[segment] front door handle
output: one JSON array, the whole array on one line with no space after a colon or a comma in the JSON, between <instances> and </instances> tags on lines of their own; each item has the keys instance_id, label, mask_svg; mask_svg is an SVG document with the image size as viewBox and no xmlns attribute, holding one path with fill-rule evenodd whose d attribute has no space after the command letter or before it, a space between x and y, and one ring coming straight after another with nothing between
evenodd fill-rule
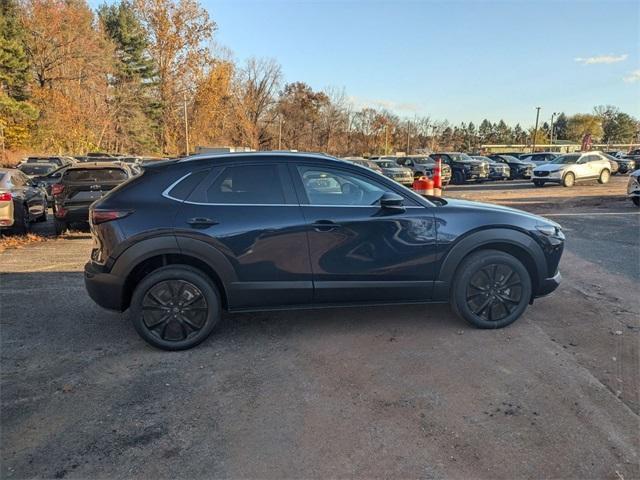
<instances>
[{"instance_id":1,"label":"front door handle","mask_svg":"<svg viewBox=\"0 0 640 480\"><path fill-rule=\"evenodd\" d=\"M312 224L313 228L317 231L330 231L335 229L341 227L341 225L329 220L318 220Z\"/></svg>"},{"instance_id":2,"label":"front door handle","mask_svg":"<svg viewBox=\"0 0 640 480\"><path fill-rule=\"evenodd\" d=\"M192 218L187 221L188 224L195 228L202 228L210 226L216 225L220 222L217 222L209 218L203 217L194 217L196 218Z\"/></svg>"}]
</instances>

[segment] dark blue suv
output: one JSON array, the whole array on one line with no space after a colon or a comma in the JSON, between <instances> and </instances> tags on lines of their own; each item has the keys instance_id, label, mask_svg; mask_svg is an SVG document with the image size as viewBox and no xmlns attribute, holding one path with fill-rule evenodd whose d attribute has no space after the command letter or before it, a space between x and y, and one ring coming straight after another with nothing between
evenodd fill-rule
<instances>
[{"instance_id":1,"label":"dark blue suv","mask_svg":"<svg viewBox=\"0 0 640 480\"><path fill-rule=\"evenodd\" d=\"M121 311L129 310L136 330L151 345L170 350L190 348L208 337L221 315L221 310L238 311L400 303L449 302L455 312L479 328L499 328L514 322L534 298L554 291L560 280L558 267L565 239L559 225L543 218L509 208L457 200L422 197L374 171L324 155L264 152L196 156L152 165L92 205L90 218L95 247L85 269L86 288L100 306Z\"/></svg>"}]
</instances>

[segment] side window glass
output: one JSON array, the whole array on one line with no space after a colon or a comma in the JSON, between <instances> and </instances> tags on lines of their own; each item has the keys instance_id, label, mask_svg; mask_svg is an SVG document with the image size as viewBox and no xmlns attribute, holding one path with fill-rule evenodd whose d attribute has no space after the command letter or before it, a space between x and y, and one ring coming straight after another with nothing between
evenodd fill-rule
<instances>
[{"instance_id":1,"label":"side window glass","mask_svg":"<svg viewBox=\"0 0 640 480\"><path fill-rule=\"evenodd\" d=\"M184 178L167 193L172 198L180 200L186 200L193 191L208 174L209 170L205 169L200 171L192 172L185 178Z\"/></svg>"},{"instance_id":2,"label":"side window glass","mask_svg":"<svg viewBox=\"0 0 640 480\"><path fill-rule=\"evenodd\" d=\"M282 185L277 165L273 164L259 165L251 164L226 167L216 178L206 191L207 202L211 203L242 204L286 204Z\"/></svg>"},{"instance_id":3,"label":"side window glass","mask_svg":"<svg viewBox=\"0 0 640 480\"><path fill-rule=\"evenodd\" d=\"M387 190L381 185L367 178L348 172L318 167L308 167L300 166L298 170L310 205L338 205L343 206L368 205L375 205Z\"/></svg>"}]
</instances>

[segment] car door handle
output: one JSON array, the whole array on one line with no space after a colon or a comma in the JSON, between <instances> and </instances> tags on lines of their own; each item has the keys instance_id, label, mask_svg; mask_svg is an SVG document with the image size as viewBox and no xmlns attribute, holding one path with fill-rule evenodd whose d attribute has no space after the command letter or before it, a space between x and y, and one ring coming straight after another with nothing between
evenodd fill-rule
<instances>
[{"instance_id":1,"label":"car door handle","mask_svg":"<svg viewBox=\"0 0 640 480\"><path fill-rule=\"evenodd\" d=\"M194 228L199 228L216 225L220 223L209 218L203 217L195 217L190 219L186 222Z\"/></svg>"},{"instance_id":2,"label":"car door handle","mask_svg":"<svg viewBox=\"0 0 640 480\"><path fill-rule=\"evenodd\" d=\"M341 227L341 225L329 220L319 220L315 222L312 225L316 231L330 231L337 228Z\"/></svg>"}]
</instances>

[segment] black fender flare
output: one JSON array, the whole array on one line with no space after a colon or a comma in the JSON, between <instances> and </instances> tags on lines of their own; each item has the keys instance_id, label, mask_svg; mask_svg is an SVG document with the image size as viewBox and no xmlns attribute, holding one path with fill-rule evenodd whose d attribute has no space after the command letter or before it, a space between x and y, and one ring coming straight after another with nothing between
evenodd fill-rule
<instances>
[{"instance_id":1,"label":"black fender flare","mask_svg":"<svg viewBox=\"0 0 640 480\"><path fill-rule=\"evenodd\" d=\"M440 269L437 283L448 288L452 281L458 266L469 253L485 245L498 243L512 245L525 251L532 260L535 268L532 279L534 283L539 285L545 277L547 266L544 254L540 245L529 235L517 230L506 228L490 228L472 233L457 241L449 250L443 260Z\"/></svg>"}]
</instances>

